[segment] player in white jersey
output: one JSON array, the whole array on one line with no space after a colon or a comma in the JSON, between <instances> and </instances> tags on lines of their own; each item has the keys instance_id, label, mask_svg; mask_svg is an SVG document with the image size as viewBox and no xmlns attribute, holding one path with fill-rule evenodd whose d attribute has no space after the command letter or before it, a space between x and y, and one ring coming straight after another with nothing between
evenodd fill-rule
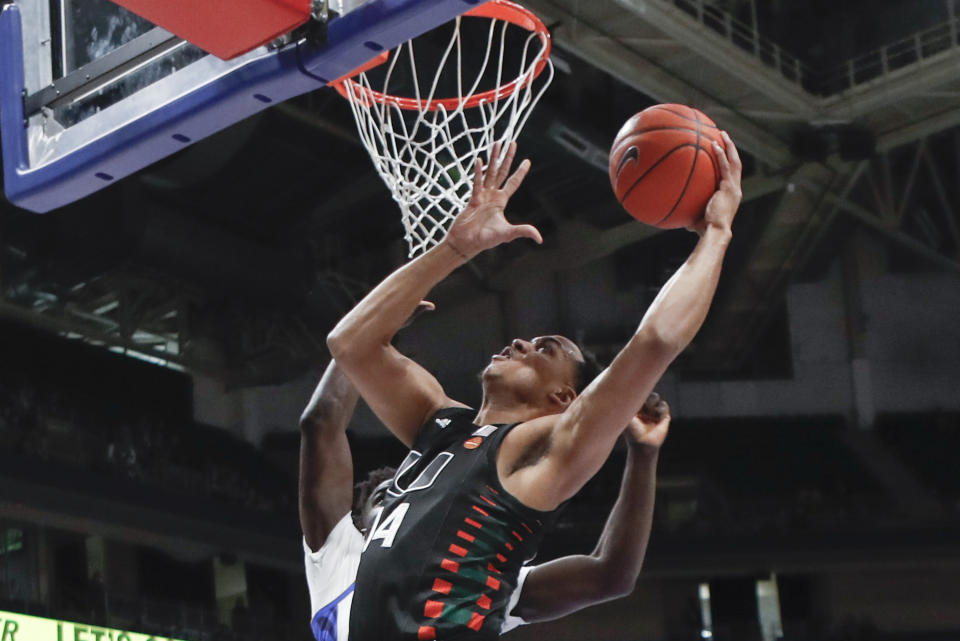
<instances>
[{"instance_id":1,"label":"player in white jersey","mask_svg":"<svg viewBox=\"0 0 960 641\"><path fill-rule=\"evenodd\" d=\"M364 542L364 532L375 519L376 510L392 479L392 470L377 470L359 487L360 491L354 497L352 460L345 432L357 401L357 391L334 362L330 363L301 418L300 507L307 581L311 600L311 627L316 641L346 641L355 579ZM501 634L522 624L553 619L588 606L630 594L639 574L650 533L655 491L655 472L659 449L667 434L670 418L668 405L654 393L624 433L628 455L620 493L595 550L590 555L573 555L521 570L518 585L509 602Z\"/></svg>"}]
</instances>

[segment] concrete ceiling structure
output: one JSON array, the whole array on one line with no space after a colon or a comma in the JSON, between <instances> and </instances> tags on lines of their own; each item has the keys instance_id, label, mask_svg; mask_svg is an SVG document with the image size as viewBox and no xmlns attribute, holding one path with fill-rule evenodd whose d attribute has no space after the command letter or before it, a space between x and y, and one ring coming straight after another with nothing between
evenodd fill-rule
<instances>
[{"instance_id":1,"label":"concrete ceiling structure","mask_svg":"<svg viewBox=\"0 0 960 641\"><path fill-rule=\"evenodd\" d=\"M561 76L525 135L524 150L537 165L515 207L519 217L542 226L549 241L544 249L525 253L508 247L455 276L471 287L447 306L465 303L476 291L508 293L517 289L516 273L537 274L544 279L601 261L615 261L622 249L668 236L625 218L606 187L606 137L628 114L654 102L684 102L704 110L732 135L746 158L744 214L737 221L751 241L737 247L711 318L692 350L687 364L697 370L720 374L736 370L780 307L785 289L821 254L841 242L845 224L863 225L941 270L960 271L956 183L960 165L960 41L960 22L948 2L944 19L861 56L817 69L790 53L759 25L738 20L749 3L696 0L528 0L526 4L551 25ZM330 91L289 102L191 148L180 155L41 221L8 208L0 222L3 248L0 314L109 347L247 385L287 380L326 355L322 336L357 296L403 259L397 217L355 137L346 109ZM668 251L656 270L668 271L678 258Z\"/></svg>"},{"instance_id":2,"label":"concrete ceiling structure","mask_svg":"<svg viewBox=\"0 0 960 641\"><path fill-rule=\"evenodd\" d=\"M922 149L925 138L960 125L960 23L952 13L944 23L828 69L813 69L768 40L755 25L742 24L729 13L704 0L616 0L612 2L583 2L576 0L530 0L529 5L549 23L558 45L656 101L691 104L712 115L757 162L743 185L746 201L775 189L779 195L763 234L755 241L750 257L730 279L737 283L714 311L704 334L698 339L695 360L701 368L734 367L775 310L786 287L816 249L839 214L845 214L948 270L958 271L957 254L945 255L899 231L920 162L940 182L938 164ZM851 198L859 182L869 176L874 162L886 173L887 185L897 184L889 172L890 154L912 145L915 162L896 205L900 217L883 216L874 204L858 204ZM957 209L941 187L943 220L956 248Z\"/></svg>"}]
</instances>

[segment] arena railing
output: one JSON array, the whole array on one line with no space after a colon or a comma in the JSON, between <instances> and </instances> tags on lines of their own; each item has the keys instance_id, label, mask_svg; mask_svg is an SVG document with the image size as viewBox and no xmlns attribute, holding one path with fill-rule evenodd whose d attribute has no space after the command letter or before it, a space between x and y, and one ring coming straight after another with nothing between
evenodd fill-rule
<instances>
[{"instance_id":1,"label":"arena railing","mask_svg":"<svg viewBox=\"0 0 960 641\"><path fill-rule=\"evenodd\" d=\"M840 65L824 71L817 70L759 33L757 26L744 23L726 11L710 4L705 0L660 0L679 9L740 49L753 55L784 78L821 97L836 95L872 81L886 77L898 70L960 47L960 16L956 15L954 0L944 0L948 17L946 22L920 31L888 45L848 60Z\"/></svg>"},{"instance_id":2,"label":"arena railing","mask_svg":"<svg viewBox=\"0 0 960 641\"><path fill-rule=\"evenodd\" d=\"M947 22L932 27L865 54L856 57L825 73L821 82L821 94L826 95L835 95L875 80L887 77L898 70L926 61L947 51L958 49L958 32L960 32L960 17L952 14Z\"/></svg>"},{"instance_id":3,"label":"arena railing","mask_svg":"<svg viewBox=\"0 0 960 641\"><path fill-rule=\"evenodd\" d=\"M755 56L767 66L775 70L784 78L809 90L809 83L815 79L817 74L811 67L795 56L786 51L776 43L761 35L756 25L749 25L737 19L731 14L702 0L661 0L674 6L695 19L703 25L726 39L740 49Z\"/></svg>"}]
</instances>

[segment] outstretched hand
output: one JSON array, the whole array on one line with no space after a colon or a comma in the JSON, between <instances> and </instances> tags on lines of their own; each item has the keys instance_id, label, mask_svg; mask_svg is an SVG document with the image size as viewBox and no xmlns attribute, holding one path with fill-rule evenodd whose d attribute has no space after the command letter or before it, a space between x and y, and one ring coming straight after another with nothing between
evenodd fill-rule
<instances>
[{"instance_id":1,"label":"outstretched hand","mask_svg":"<svg viewBox=\"0 0 960 641\"><path fill-rule=\"evenodd\" d=\"M631 444L644 445L654 449L659 449L665 441L668 432L671 419L670 409L668 403L662 399L658 393L654 392L650 395L638 414L627 427L624 433L627 439Z\"/></svg>"},{"instance_id":2,"label":"outstretched hand","mask_svg":"<svg viewBox=\"0 0 960 641\"><path fill-rule=\"evenodd\" d=\"M514 225L505 219L505 207L524 179L530 168L530 160L524 160L513 174L508 175L516 154L517 147L515 141L509 145L505 158L500 163L501 145L494 145L487 167L483 167L479 158L476 163L472 197L466 208L456 217L443 242L467 261L483 251L518 238L530 238L539 243L543 243L541 234L533 225Z\"/></svg>"},{"instance_id":3,"label":"outstretched hand","mask_svg":"<svg viewBox=\"0 0 960 641\"><path fill-rule=\"evenodd\" d=\"M717 190L707 204L704 216L691 229L700 234L704 233L708 226L716 227L725 231L729 231L742 199L742 162L735 145L729 135L724 130L721 134L725 146L714 143L714 155L718 163L720 171L720 182Z\"/></svg>"}]
</instances>

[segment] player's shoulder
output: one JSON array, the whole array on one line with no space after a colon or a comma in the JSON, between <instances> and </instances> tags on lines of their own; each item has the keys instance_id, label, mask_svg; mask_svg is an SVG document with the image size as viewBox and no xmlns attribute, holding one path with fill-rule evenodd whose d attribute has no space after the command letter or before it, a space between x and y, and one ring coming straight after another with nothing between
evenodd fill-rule
<instances>
[{"instance_id":1,"label":"player's shoulder","mask_svg":"<svg viewBox=\"0 0 960 641\"><path fill-rule=\"evenodd\" d=\"M445 418L454 418L459 419L467 417L471 418L476 415L476 410L465 404L450 400L450 404L435 411L430 417L430 419Z\"/></svg>"},{"instance_id":2,"label":"player's shoulder","mask_svg":"<svg viewBox=\"0 0 960 641\"><path fill-rule=\"evenodd\" d=\"M458 404L442 408L433 413L424 424L423 428L434 428L445 429L451 426L471 425L476 414L474 409L462 404Z\"/></svg>"},{"instance_id":3,"label":"player's shoulder","mask_svg":"<svg viewBox=\"0 0 960 641\"><path fill-rule=\"evenodd\" d=\"M548 415L515 424L504 437L497 459L504 464L503 469L516 470L538 462L549 449L551 437L559 415Z\"/></svg>"},{"instance_id":4,"label":"player's shoulder","mask_svg":"<svg viewBox=\"0 0 960 641\"><path fill-rule=\"evenodd\" d=\"M475 410L463 404L459 404L442 408L431 414L422 426L413 445L413 449L418 449L435 440L449 434L462 431L471 428Z\"/></svg>"}]
</instances>

